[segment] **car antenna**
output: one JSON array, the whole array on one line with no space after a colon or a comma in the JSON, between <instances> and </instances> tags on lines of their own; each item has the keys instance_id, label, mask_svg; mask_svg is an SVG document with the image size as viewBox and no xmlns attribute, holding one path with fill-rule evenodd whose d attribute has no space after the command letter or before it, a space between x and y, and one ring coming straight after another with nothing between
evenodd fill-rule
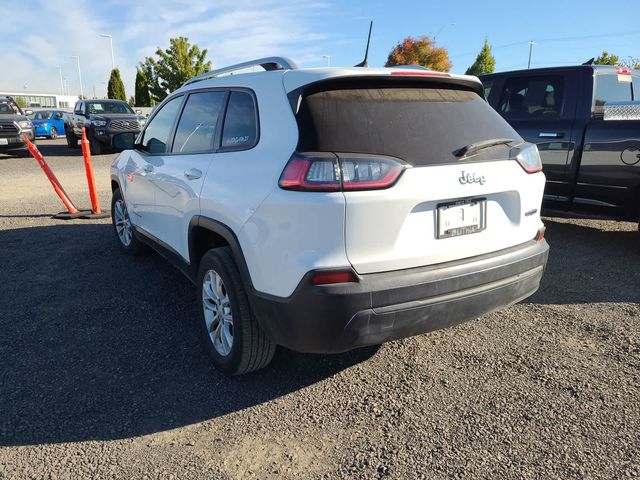
<instances>
[{"instance_id":1,"label":"car antenna","mask_svg":"<svg viewBox=\"0 0 640 480\"><path fill-rule=\"evenodd\" d=\"M364 60L360 63L354 66L357 67L368 67L368 54L370 42L372 27L372 21L370 21L367 43L366 47Z\"/></svg>"}]
</instances>

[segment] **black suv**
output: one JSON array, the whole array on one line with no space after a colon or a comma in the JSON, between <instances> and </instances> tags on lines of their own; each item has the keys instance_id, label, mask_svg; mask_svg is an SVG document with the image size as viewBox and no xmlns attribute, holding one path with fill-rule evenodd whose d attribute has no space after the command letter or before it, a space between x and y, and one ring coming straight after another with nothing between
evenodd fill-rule
<instances>
[{"instance_id":1,"label":"black suv","mask_svg":"<svg viewBox=\"0 0 640 480\"><path fill-rule=\"evenodd\" d=\"M33 125L17 103L10 97L0 97L0 153L14 153L23 156L28 156L29 154L21 133L25 133L30 140L34 140L34 129Z\"/></svg>"}]
</instances>

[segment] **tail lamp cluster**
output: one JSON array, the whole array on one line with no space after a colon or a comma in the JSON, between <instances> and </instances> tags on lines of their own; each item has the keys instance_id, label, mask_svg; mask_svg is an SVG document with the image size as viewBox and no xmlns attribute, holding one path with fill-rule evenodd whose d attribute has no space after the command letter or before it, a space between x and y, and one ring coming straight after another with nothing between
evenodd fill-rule
<instances>
[{"instance_id":1,"label":"tail lamp cluster","mask_svg":"<svg viewBox=\"0 0 640 480\"><path fill-rule=\"evenodd\" d=\"M339 156L321 153L311 155L295 153L287 164L279 180L279 187L289 190L327 192L369 190L385 189L393 186L408 165L400 160L389 157L377 156Z\"/></svg>"}]
</instances>

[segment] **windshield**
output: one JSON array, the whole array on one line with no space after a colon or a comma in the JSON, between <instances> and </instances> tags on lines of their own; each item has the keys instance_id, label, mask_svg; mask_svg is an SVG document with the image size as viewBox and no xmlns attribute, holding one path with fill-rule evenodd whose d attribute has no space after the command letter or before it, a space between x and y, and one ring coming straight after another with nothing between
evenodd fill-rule
<instances>
[{"instance_id":1,"label":"windshield","mask_svg":"<svg viewBox=\"0 0 640 480\"><path fill-rule=\"evenodd\" d=\"M12 102L4 101L0 101L0 115L11 115L20 114L20 112L17 106L17 105Z\"/></svg>"},{"instance_id":2,"label":"windshield","mask_svg":"<svg viewBox=\"0 0 640 480\"><path fill-rule=\"evenodd\" d=\"M303 99L297 118L300 132L298 151L324 151L380 154L400 158L416 166L455 163L459 161L455 155L462 147L495 139L513 139L515 144L522 142L520 137L482 98L472 91L435 87L436 88L359 88L330 90L313 93ZM494 148L478 151L477 159L492 158L508 158L509 146L499 145Z\"/></svg>"},{"instance_id":3,"label":"windshield","mask_svg":"<svg viewBox=\"0 0 640 480\"><path fill-rule=\"evenodd\" d=\"M88 105L88 112L91 114L134 114L133 110L125 103L113 102L89 102Z\"/></svg>"},{"instance_id":4,"label":"windshield","mask_svg":"<svg viewBox=\"0 0 640 480\"><path fill-rule=\"evenodd\" d=\"M34 112L28 115L28 118L32 120L45 120L51 118L53 112L47 111L37 111L39 112Z\"/></svg>"}]
</instances>

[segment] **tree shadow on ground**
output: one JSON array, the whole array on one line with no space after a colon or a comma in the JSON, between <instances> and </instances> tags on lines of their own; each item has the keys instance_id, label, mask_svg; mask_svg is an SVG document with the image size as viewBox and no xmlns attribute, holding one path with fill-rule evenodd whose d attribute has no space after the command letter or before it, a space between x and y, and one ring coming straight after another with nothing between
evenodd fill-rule
<instances>
[{"instance_id":1,"label":"tree shadow on ground","mask_svg":"<svg viewBox=\"0 0 640 480\"><path fill-rule=\"evenodd\" d=\"M280 349L270 367L243 377L227 378L212 367L200 342L194 286L156 254L132 258L118 251L110 224L89 224L77 222L60 225L0 231L1 293L0 300L0 357L4 361L0 376L0 446L127 438L180 427L241 410L282 396L320 381L369 358L377 351L377 346L337 355L306 355Z\"/></svg>"}]
</instances>

